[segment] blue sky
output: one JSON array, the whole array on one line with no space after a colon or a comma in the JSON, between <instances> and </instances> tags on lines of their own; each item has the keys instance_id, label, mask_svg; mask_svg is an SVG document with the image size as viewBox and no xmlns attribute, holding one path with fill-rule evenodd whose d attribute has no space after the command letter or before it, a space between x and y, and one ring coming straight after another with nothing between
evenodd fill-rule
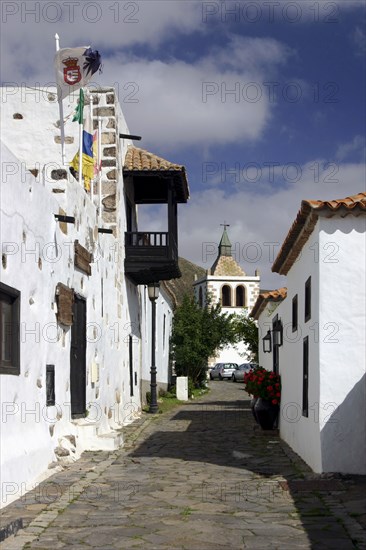
<instances>
[{"instance_id":1,"label":"blue sky","mask_svg":"<svg viewBox=\"0 0 366 550\"><path fill-rule=\"evenodd\" d=\"M206 252L220 239L223 221L230 223L229 233L237 259L249 274L260 268L264 289L284 285L285 279L271 274L272 249L278 250L304 198L339 198L365 190L365 103L366 5L364 1L313 1L199 2L195 1L83 2L3 2L1 50L2 83L49 84L53 79L54 33L59 32L62 47L78 46L90 43L103 54L104 73L95 77L95 83L117 86L122 108L132 133L142 135L143 140L136 144L187 168L191 192L190 204L180 207L180 254L206 268L210 267L216 257ZM161 217L154 212L141 212L140 227L161 229Z\"/></svg>"}]
</instances>

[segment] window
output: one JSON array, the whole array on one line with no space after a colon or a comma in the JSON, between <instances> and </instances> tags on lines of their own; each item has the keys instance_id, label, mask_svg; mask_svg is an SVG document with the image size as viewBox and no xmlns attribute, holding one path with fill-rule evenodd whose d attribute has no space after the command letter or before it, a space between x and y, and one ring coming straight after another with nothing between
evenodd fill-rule
<instances>
[{"instance_id":1,"label":"window","mask_svg":"<svg viewBox=\"0 0 366 550\"><path fill-rule=\"evenodd\" d=\"M20 292L0 282L0 374L20 375Z\"/></svg>"},{"instance_id":2,"label":"window","mask_svg":"<svg viewBox=\"0 0 366 550\"><path fill-rule=\"evenodd\" d=\"M282 324L277 315L273 318L272 327L272 344L273 356L272 354L273 362L273 372L279 374L279 348L282 343Z\"/></svg>"},{"instance_id":3,"label":"window","mask_svg":"<svg viewBox=\"0 0 366 550\"><path fill-rule=\"evenodd\" d=\"M125 201L126 209L126 226L127 232L132 232L133 222L133 210L131 202L126 197L126 203Z\"/></svg>"},{"instance_id":4,"label":"window","mask_svg":"<svg viewBox=\"0 0 366 550\"><path fill-rule=\"evenodd\" d=\"M244 286L241 285L236 287L236 306L239 307L244 307L245 305L245 290Z\"/></svg>"},{"instance_id":5,"label":"window","mask_svg":"<svg viewBox=\"0 0 366 550\"><path fill-rule=\"evenodd\" d=\"M222 288L222 298L221 303L222 307L231 307L231 287L228 285L224 285Z\"/></svg>"},{"instance_id":6,"label":"window","mask_svg":"<svg viewBox=\"0 0 366 550\"><path fill-rule=\"evenodd\" d=\"M298 295L296 295L293 297L292 304L292 330L293 332L297 330L298 328Z\"/></svg>"},{"instance_id":7,"label":"window","mask_svg":"<svg viewBox=\"0 0 366 550\"><path fill-rule=\"evenodd\" d=\"M311 277L309 277L306 282L305 285L305 322L307 322L311 317Z\"/></svg>"},{"instance_id":8,"label":"window","mask_svg":"<svg viewBox=\"0 0 366 550\"><path fill-rule=\"evenodd\" d=\"M302 409L302 415L308 418L308 388L309 382L308 378L309 370L309 341L307 336L303 340L303 386Z\"/></svg>"},{"instance_id":9,"label":"window","mask_svg":"<svg viewBox=\"0 0 366 550\"><path fill-rule=\"evenodd\" d=\"M54 365L47 365L46 368L46 405L49 406L54 406L55 404L55 369Z\"/></svg>"}]
</instances>

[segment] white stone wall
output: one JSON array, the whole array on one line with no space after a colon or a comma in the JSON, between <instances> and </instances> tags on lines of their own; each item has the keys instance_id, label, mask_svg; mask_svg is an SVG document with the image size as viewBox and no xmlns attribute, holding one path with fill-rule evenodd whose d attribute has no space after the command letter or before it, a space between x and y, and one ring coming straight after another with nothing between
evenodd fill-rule
<instances>
[{"instance_id":1,"label":"white stone wall","mask_svg":"<svg viewBox=\"0 0 366 550\"><path fill-rule=\"evenodd\" d=\"M93 201L68 172L68 166L62 166L58 123L58 105L51 93L47 94L1 89L2 113L2 140L8 148L2 147L1 218L2 259L1 282L21 291L21 315L22 331L20 376L0 374L0 386L2 405L1 429L2 507L31 488L38 478L46 474L48 465L56 459L54 449L65 444L65 436L76 436L75 457L79 456L90 439L110 432L133 420L141 409L141 388L147 350L151 349L150 331L140 325L146 318L140 288L132 284L124 275L124 232L126 228L122 164L129 140L118 140L117 133L130 133L111 88L100 92L96 100L94 113L102 118L102 198L116 196L98 213L99 203L98 188ZM56 321L55 287L60 281L85 299L87 308L86 399L89 413L82 426L70 416L70 328L62 328ZM157 312L157 326L160 331L164 312L166 316L166 344L156 354L164 370L159 375L162 381L167 380L168 335L170 331L172 311L162 296ZM90 277L74 267L73 249L75 238L95 256ZM78 125L69 118L65 128L67 162L72 159L78 147ZM56 407L46 407L46 392L45 381L47 364L55 365ZM61 209L69 216L75 216L75 225L67 223L67 236L53 216ZM133 393L131 397L129 359L129 336L133 337ZM65 117L73 113L76 102L70 98L64 102ZM107 226L113 228L114 234L100 234L96 229ZM26 169L39 170L35 178ZM12 118L16 112L24 118Z\"/></svg>"},{"instance_id":2,"label":"white stone wall","mask_svg":"<svg viewBox=\"0 0 366 550\"><path fill-rule=\"evenodd\" d=\"M280 424L280 436L317 472L337 472L361 474L366 473L365 456L366 451L365 340L365 286L365 218L335 216L329 219L320 217L313 232L303 248L300 256L289 272L287 278L287 298L272 312L273 304L269 303L259 318L260 333L263 337L277 314L284 325L284 343L280 350L280 370L282 385ZM309 415L306 419L302 414L303 340L304 336L309 336ZM311 319L305 323L304 312L305 281L312 276L312 306ZM292 332L292 298L298 294L298 331ZM260 341L259 352L259 363L267 369L272 370L272 354L264 353Z\"/></svg>"},{"instance_id":3,"label":"white stone wall","mask_svg":"<svg viewBox=\"0 0 366 550\"><path fill-rule=\"evenodd\" d=\"M267 302L265 309L262 312L258 320L259 349L259 365L269 371L273 371L273 358L272 353L263 353L263 344L262 340L264 336L266 336L268 330L272 330L272 317L278 314L282 320L284 314L281 307L280 308L282 302ZM282 351L280 348L280 355Z\"/></svg>"},{"instance_id":4,"label":"white stone wall","mask_svg":"<svg viewBox=\"0 0 366 550\"><path fill-rule=\"evenodd\" d=\"M128 346L126 339L131 325L138 323L138 295L135 287L131 288L124 282L119 290L117 285L121 263L113 254L115 238L111 235L98 234L95 208L77 183L68 183L67 197L71 207L65 212L76 217L76 225L68 224L68 233L64 236L53 214L58 212L58 204L54 196L29 174L23 183L16 174L2 181L1 224L3 263L1 277L2 282L21 291L21 372L19 376L0 374L0 386L3 411L1 436L2 452L2 480L14 483L19 487L24 483L28 486L55 458L54 451L65 435L78 435L78 428L70 415L70 342L71 330L57 325L55 295L57 282L63 282L86 300L87 314L87 333L86 366L87 372L86 399L89 412L88 423L95 423L99 435L121 425L140 409L139 391L132 399L129 394ZM92 275L88 276L73 266L73 243L76 238L94 254L95 261L92 265ZM47 363L55 365L56 407L46 407L45 380ZM2 150L2 163L17 165L16 159L8 151ZM99 379L92 384L90 375L93 363L97 365ZM136 369L140 380L140 364L136 363ZM77 455L84 449L77 444ZM103 277L103 299L101 288L101 277ZM102 301L105 314L101 317Z\"/></svg>"},{"instance_id":5,"label":"white stone wall","mask_svg":"<svg viewBox=\"0 0 366 550\"><path fill-rule=\"evenodd\" d=\"M365 320L366 306L366 236L365 216L356 217L350 216L343 218L336 216L330 219L320 218L319 251L320 285L320 305L319 326L321 406L319 412L323 471L336 471L359 474L366 474L366 328Z\"/></svg>"},{"instance_id":6,"label":"white stone wall","mask_svg":"<svg viewBox=\"0 0 366 550\"><path fill-rule=\"evenodd\" d=\"M169 376L170 371L169 356L170 337L172 328L173 308L171 301L163 286L161 286L159 295L156 305L156 336L155 359L157 370L157 383L159 388L166 390L171 380ZM145 402L146 398L146 392L150 391L151 346L151 303L149 299L147 286L141 287L142 337L144 344L142 347L142 401Z\"/></svg>"},{"instance_id":7,"label":"white stone wall","mask_svg":"<svg viewBox=\"0 0 366 550\"><path fill-rule=\"evenodd\" d=\"M319 264L314 255L314 248L318 240L319 224L317 224L313 232L303 248L300 256L291 269L287 277L287 297L278 307L271 317L278 314L282 321L284 328L284 344L279 349L280 357L279 361L282 386L280 426L280 435L316 472L322 472L322 467L319 431L318 410L320 397L319 392L319 343L316 332L319 321ZM307 335L309 339L309 389L308 393L309 417L302 416L303 358L303 340ZM311 319L305 322L305 282L311 275ZM298 330L292 333L292 298L298 294Z\"/></svg>"}]
</instances>

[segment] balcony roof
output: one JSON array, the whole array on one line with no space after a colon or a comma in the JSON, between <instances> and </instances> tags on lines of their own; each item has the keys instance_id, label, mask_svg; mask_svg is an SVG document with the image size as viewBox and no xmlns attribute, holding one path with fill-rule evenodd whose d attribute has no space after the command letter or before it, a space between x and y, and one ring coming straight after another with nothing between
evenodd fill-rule
<instances>
[{"instance_id":1,"label":"balcony roof","mask_svg":"<svg viewBox=\"0 0 366 550\"><path fill-rule=\"evenodd\" d=\"M185 167L181 165L175 164L145 150L131 146L127 149L123 170L124 177L133 177L135 192L135 203L165 203L168 199L168 182L172 182L175 190L175 202L182 203L186 203L189 197L189 187Z\"/></svg>"}]
</instances>

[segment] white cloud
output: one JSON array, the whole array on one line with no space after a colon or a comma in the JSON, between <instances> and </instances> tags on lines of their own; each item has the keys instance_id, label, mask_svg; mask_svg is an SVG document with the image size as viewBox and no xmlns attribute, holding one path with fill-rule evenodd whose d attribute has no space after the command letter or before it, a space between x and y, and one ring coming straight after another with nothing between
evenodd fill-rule
<instances>
[{"instance_id":1,"label":"white cloud","mask_svg":"<svg viewBox=\"0 0 366 550\"><path fill-rule=\"evenodd\" d=\"M365 159L366 147L366 140L365 136L357 135L351 142L345 143L340 145L337 150L336 154L336 158L341 161L348 157L350 153L358 152L361 158Z\"/></svg>"},{"instance_id":2,"label":"white cloud","mask_svg":"<svg viewBox=\"0 0 366 550\"><path fill-rule=\"evenodd\" d=\"M92 42L93 47L105 52L127 48L137 45L147 45L151 48L155 48L164 41L171 39L178 34L183 35L196 31L206 32L207 28L201 21L200 2L182 2L178 0L163 0L120 2L105 0L98 2L90 2L86 0L80 0L76 2L2 2L1 62L3 77L8 81L23 82L34 74L41 76L41 83L48 82L54 78L53 69L53 60L55 48L54 36L56 32L60 35L60 47L68 47L88 45Z\"/></svg>"},{"instance_id":3,"label":"white cloud","mask_svg":"<svg viewBox=\"0 0 366 550\"><path fill-rule=\"evenodd\" d=\"M103 81L111 83L117 74L125 75L125 81L132 83L127 91L120 88L119 99L132 131L139 133L144 137L144 146L159 147L163 145L168 149L193 145L209 146L216 143L235 143L239 140L244 141L254 141L260 139L269 120L274 103L270 101L268 90L263 83L274 76L280 64L285 63L291 53L286 46L273 39L250 39L234 37L220 48L217 47L209 54L190 64L180 60L173 59L168 62L159 60L149 61L119 54L110 59L103 76ZM133 87L136 91L133 103L128 95ZM246 63L244 59L250 59L251 63Z\"/></svg>"},{"instance_id":4,"label":"white cloud","mask_svg":"<svg viewBox=\"0 0 366 550\"><path fill-rule=\"evenodd\" d=\"M213 264L217 253L217 245L221 237L222 227L219 225L225 221L232 224L228 230L234 253L236 258L248 274L253 274L257 266L261 272L262 288L275 288L285 284L285 278L271 272L273 261L296 216L303 199L333 199L342 198L365 190L365 164L337 164L338 171L331 176L331 171L322 160L315 159L302 166L302 178L297 182L281 188L272 188L264 183L252 191L248 188L237 189L235 193L228 195L223 187L212 188L193 194L188 204L179 207L179 254L207 269ZM165 230L158 217L151 217L146 210L140 218L140 229ZM318 177L313 167L317 165L321 166Z\"/></svg>"},{"instance_id":5,"label":"white cloud","mask_svg":"<svg viewBox=\"0 0 366 550\"><path fill-rule=\"evenodd\" d=\"M364 60L364 58L366 54L366 34L364 30L359 26L356 26L352 36L353 41L356 47L356 55L362 57Z\"/></svg>"}]
</instances>

